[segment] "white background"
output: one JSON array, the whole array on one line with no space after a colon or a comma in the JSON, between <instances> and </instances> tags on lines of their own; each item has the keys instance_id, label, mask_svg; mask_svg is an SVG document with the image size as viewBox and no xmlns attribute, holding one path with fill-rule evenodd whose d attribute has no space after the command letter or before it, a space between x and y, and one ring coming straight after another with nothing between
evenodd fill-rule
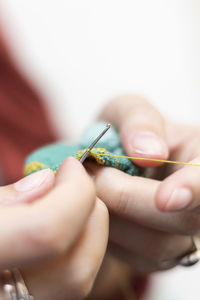
<instances>
[{"instance_id":1,"label":"white background","mask_svg":"<svg viewBox=\"0 0 200 300\"><path fill-rule=\"evenodd\" d=\"M196 0L122 0L103 0L99 1L89 0L66 1L62 0L0 0L1 16L3 16L15 55L24 70L32 79L45 96L56 125L63 138L70 135L71 139L75 139L109 98L119 94L130 92L142 94L149 98L164 114L176 119L195 123L199 122L200 109L200 38L199 34L200 26L200 2ZM189 269L178 269L155 276L153 285L147 296L146 300L195 300L200 299L200 289L199 285L200 271L199 266Z\"/></svg>"}]
</instances>

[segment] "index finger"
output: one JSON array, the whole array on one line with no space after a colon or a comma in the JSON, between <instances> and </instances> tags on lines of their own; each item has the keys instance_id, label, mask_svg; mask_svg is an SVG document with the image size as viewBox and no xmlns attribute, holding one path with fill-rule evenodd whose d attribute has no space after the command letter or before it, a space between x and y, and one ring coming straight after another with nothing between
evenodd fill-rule
<instances>
[{"instance_id":1,"label":"index finger","mask_svg":"<svg viewBox=\"0 0 200 300\"><path fill-rule=\"evenodd\" d=\"M73 158L69 158L63 164L57 176L57 182L55 188L45 196L33 203L29 204L23 204L13 207L9 206L5 207L0 210L0 269L25 265L39 260L44 259L60 254L68 249L79 235L92 210L96 197L94 187L92 182L81 164Z\"/></svg>"},{"instance_id":2,"label":"index finger","mask_svg":"<svg viewBox=\"0 0 200 300\"><path fill-rule=\"evenodd\" d=\"M151 179L128 175L123 172L113 168L105 167L98 167L94 164L90 163L87 166L94 175L93 180L94 180L98 197L105 203L109 210L121 217L147 227L168 232L180 234L191 234L192 226L188 220L191 219L189 213L172 213L162 212L157 209L155 201L157 191L161 183L160 181Z\"/></svg>"},{"instance_id":3,"label":"index finger","mask_svg":"<svg viewBox=\"0 0 200 300\"><path fill-rule=\"evenodd\" d=\"M165 123L163 118L159 112L147 101L141 97L128 95L119 97L110 102L105 108L99 117L110 122L117 127L120 133L124 149L129 156L162 159L167 159L168 155L168 151L167 140L165 130ZM133 160L135 164L145 167L151 167L160 165L160 162Z\"/></svg>"}]
</instances>

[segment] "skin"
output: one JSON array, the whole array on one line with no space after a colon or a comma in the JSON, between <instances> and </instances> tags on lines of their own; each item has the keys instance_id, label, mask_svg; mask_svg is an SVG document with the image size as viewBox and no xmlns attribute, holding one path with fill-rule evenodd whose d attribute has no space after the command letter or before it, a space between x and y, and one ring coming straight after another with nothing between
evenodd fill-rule
<instances>
[{"instance_id":1,"label":"skin","mask_svg":"<svg viewBox=\"0 0 200 300\"><path fill-rule=\"evenodd\" d=\"M56 177L51 171L45 181L38 187L29 192L16 192L14 185L0 188L0 203L2 207L0 214L0 240L1 244L0 253L0 269L19 267L32 294L38 299L55 299L59 294L59 299L82 299L90 293L103 259L104 263L100 270L97 282L89 299L109 299L108 294L122 278L127 279L131 271L144 273L168 269L178 264L178 258L192 249L191 235L198 234L199 230L199 168L195 167L161 164L153 162L141 161L133 161L137 164L150 170L151 178L133 177L113 168L100 167L90 162L86 163L88 169L96 188L80 163L69 158L63 164ZM164 119L158 111L145 99L129 95L112 100L102 112L100 118L109 121L117 127L120 133L122 143L128 155L136 156L184 161L200 161L198 136L200 132L200 128L181 124L176 124ZM155 152L157 146L152 149L140 150L132 144L135 134L145 131L144 138L147 131L157 135L160 146L159 151ZM177 188L183 187L189 189L192 195L191 202L184 207L180 205L180 199L169 205L169 199L172 193ZM107 244L108 230L108 216L107 207L110 212L110 226L108 251L104 259ZM147 144L152 145L147 136Z\"/></svg>"},{"instance_id":2,"label":"skin","mask_svg":"<svg viewBox=\"0 0 200 300\"><path fill-rule=\"evenodd\" d=\"M73 158L68 158L62 165L56 177L50 169L43 183L29 192L23 191L16 191L16 185L11 185L0 188L0 204L2 208L0 211L0 241L1 245L0 250L0 270L16 267L20 268L31 293L35 298L41 300L66 299L81 299L88 295L92 287L97 273L100 267L107 246L108 230L108 214L106 206L96 197L94 185L91 179L81 164Z\"/></svg>"},{"instance_id":3,"label":"skin","mask_svg":"<svg viewBox=\"0 0 200 300\"><path fill-rule=\"evenodd\" d=\"M133 271L145 273L172 268L178 264L178 258L191 250L193 246L191 236L199 233L199 206L200 192L199 185L200 171L199 167L162 164L155 162L140 161L134 160L136 164L146 168L150 171L152 179L128 175L114 168L100 167L90 162L87 164L96 186L97 195L106 205L111 213L110 223L109 246L111 253L121 261L126 263ZM104 109L99 118L108 121L118 128L123 146L129 156L135 156L183 161L200 162L200 143L198 138L200 131L200 127L174 123L164 119L160 113L146 100L137 96L127 95L112 100ZM146 131L156 134L161 145L160 150L156 153L155 149L147 149L146 154L132 144L135 134ZM183 197L178 197L179 202L168 203L172 192L178 188L188 188L192 195L191 201L183 208ZM159 168L151 168L160 166Z\"/></svg>"}]
</instances>

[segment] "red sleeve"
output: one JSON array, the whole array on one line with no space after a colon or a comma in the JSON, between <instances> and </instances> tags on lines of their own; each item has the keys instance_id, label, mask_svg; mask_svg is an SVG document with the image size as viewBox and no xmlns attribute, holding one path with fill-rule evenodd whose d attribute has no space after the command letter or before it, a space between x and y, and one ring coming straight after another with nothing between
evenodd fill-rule
<instances>
[{"instance_id":1,"label":"red sleeve","mask_svg":"<svg viewBox=\"0 0 200 300\"><path fill-rule=\"evenodd\" d=\"M38 147L56 140L56 136L51 127L44 108L41 101L40 97L27 80L22 75L15 65L11 57L6 48L0 32L0 175L3 174L4 182L6 183L10 183L15 181L21 177L25 158L32 151ZM147 278L135 278L130 282L132 289L139 300L146 288ZM125 299L119 290L114 298L115 299Z\"/></svg>"},{"instance_id":2,"label":"red sleeve","mask_svg":"<svg viewBox=\"0 0 200 300\"><path fill-rule=\"evenodd\" d=\"M56 140L56 136L51 127L44 108L41 101L40 97L30 84L22 75L14 63L6 48L0 32L0 171L3 177L5 183L10 183L15 181L21 177L25 158L31 151L47 143L50 143Z\"/></svg>"}]
</instances>

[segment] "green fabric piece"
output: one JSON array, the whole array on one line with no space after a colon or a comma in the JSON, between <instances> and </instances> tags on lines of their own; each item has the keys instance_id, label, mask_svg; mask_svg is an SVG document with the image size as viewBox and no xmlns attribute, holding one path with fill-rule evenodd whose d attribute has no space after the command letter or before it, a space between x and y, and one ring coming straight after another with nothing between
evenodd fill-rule
<instances>
[{"instance_id":1,"label":"green fabric piece","mask_svg":"<svg viewBox=\"0 0 200 300\"><path fill-rule=\"evenodd\" d=\"M88 148L93 141L105 127L106 124L103 122L99 122L92 125L85 131L77 144L71 144L62 142L48 145L37 150L32 153L27 159L25 165L25 174L27 175L39 170L47 168L57 171L64 159L70 156L73 156L79 159L82 155L76 153L79 151ZM126 155L121 145L119 135L116 129L112 126L108 131L96 145L92 152L93 153L98 154L99 159L94 158L101 164L112 167L117 168L131 175L142 175L142 169L133 164L130 159L124 158L120 158L105 156L101 155L102 151L107 154Z\"/></svg>"},{"instance_id":2,"label":"green fabric piece","mask_svg":"<svg viewBox=\"0 0 200 300\"><path fill-rule=\"evenodd\" d=\"M39 169L51 168L53 171L57 171L60 166L66 157L72 156L76 157L76 153L79 149L77 145L69 144L70 143L59 142L42 147L30 154L26 160L25 165L25 167L31 163L36 161L41 163L45 165L46 166ZM30 172L30 174L32 173L34 172Z\"/></svg>"},{"instance_id":3,"label":"green fabric piece","mask_svg":"<svg viewBox=\"0 0 200 300\"><path fill-rule=\"evenodd\" d=\"M117 149L122 149L122 148L118 132L117 131L114 126L111 126L109 130L106 133L99 141L95 146L95 148L104 148L108 151L112 153L116 153L114 152L117 151ZM98 135L100 133L104 130L106 126L106 122L98 122L91 125L85 130L78 143L78 148L83 149L90 147L89 146L94 140Z\"/></svg>"}]
</instances>

